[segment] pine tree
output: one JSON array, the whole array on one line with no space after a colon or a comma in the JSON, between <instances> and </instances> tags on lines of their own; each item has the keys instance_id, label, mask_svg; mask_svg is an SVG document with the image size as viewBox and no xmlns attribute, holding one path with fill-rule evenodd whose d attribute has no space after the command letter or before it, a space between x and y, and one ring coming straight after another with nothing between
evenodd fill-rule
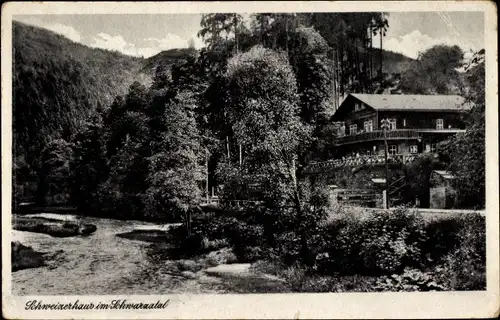
<instances>
[{"instance_id":1,"label":"pine tree","mask_svg":"<svg viewBox=\"0 0 500 320\"><path fill-rule=\"evenodd\" d=\"M201 197L200 183L203 178L201 162L204 155L193 111L194 99L188 94L182 93L165 105L165 112L162 116L164 131L159 134L159 138L154 145L153 153L148 159L148 182L149 186L145 193L146 214L157 218L168 219L184 217L190 234L191 212L198 207Z\"/></svg>"}]
</instances>

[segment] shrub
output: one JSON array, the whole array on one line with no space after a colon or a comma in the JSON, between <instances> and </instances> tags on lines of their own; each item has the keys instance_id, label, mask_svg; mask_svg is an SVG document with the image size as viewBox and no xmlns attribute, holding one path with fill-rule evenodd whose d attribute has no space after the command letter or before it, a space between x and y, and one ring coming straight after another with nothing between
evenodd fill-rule
<instances>
[{"instance_id":1,"label":"shrub","mask_svg":"<svg viewBox=\"0 0 500 320\"><path fill-rule=\"evenodd\" d=\"M343 275L323 276L315 275L301 265L295 264L281 272L279 275L283 278L293 292L369 292L374 291L374 289L376 278L374 277L355 275Z\"/></svg>"},{"instance_id":2,"label":"shrub","mask_svg":"<svg viewBox=\"0 0 500 320\"><path fill-rule=\"evenodd\" d=\"M353 216L337 214L322 229L323 244L317 249L315 270L324 274L340 273L344 275L355 274L365 274L378 275L402 273L401 279L382 280L387 290L405 290L413 286L418 290L443 290L447 288L459 290L476 290L485 288L485 222L483 217L478 214L467 215L458 217L454 216L425 223L421 216L404 208L399 208L391 212L379 212L372 214L366 212ZM424 274L417 274L413 271L402 271L417 269L430 268L434 271ZM415 278L416 283L407 280ZM432 281L443 287L435 286Z\"/></svg>"},{"instance_id":3,"label":"shrub","mask_svg":"<svg viewBox=\"0 0 500 320\"><path fill-rule=\"evenodd\" d=\"M325 272L343 272L347 274L355 273L374 274L381 274L397 272L408 266L419 266L422 260L420 248L426 237L423 220L420 216L403 207L390 212L379 212L363 215L369 217L356 219L350 218L331 220L322 230L325 234L323 242L324 246L317 257L318 271Z\"/></svg>"},{"instance_id":4,"label":"shrub","mask_svg":"<svg viewBox=\"0 0 500 320\"><path fill-rule=\"evenodd\" d=\"M201 233L202 235L210 240L218 240L226 238L226 226L236 223L236 218L223 216L213 216L206 219L201 219L193 221L192 225L193 231Z\"/></svg>"},{"instance_id":5,"label":"shrub","mask_svg":"<svg viewBox=\"0 0 500 320\"><path fill-rule=\"evenodd\" d=\"M461 227L457 235L457 244L443 259L442 277L453 290L486 290L486 239L485 234L486 230L485 219L478 214L469 214L459 218L459 223Z\"/></svg>"},{"instance_id":6,"label":"shrub","mask_svg":"<svg viewBox=\"0 0 500 320\"><path fill-rule=\"evenodd\" d=\"M427 239L422 245L421 250L424 257L425 255L425 264L428 266L433 266L439 263L441 259L459 244L458 237L458 233L461 227L461 221L455 217L451 217L443 219L436 219L427 223L425 228Z\"/></svg>"},{"instance_id":7,"label":"shrub","mask_svg":"<svg viewBox=\"0 0 500 320\"><path fill-rule=\"evenodd\" d=\"M267 256L266 255L266 259L257 261L251 265L250 270L255 273L261 273L268 274L280 277L283 271L287 268L279 258L278 256L271 254Z\"/></svg>"},{"instance_id":8,"label":"shrub","mask_svg":"<svg viewBox=\"0 0 500 320\"><path fill-rule=\"evenodd\" d=\"M361 229L361 221L352 219L340 219L329 222L323 229L324 240L323 243L323 248L319 249L320 253L316 255L316 267L319 272L324 273L341 272L345 274L349 274L363 272L362 263L360 259L361 242L363 241Z\"/></svg>"},{"instance_id":9,"label":"shrub","mask_svg":"<svg viewBox=\"0 0 500 320\"><path fill-rule=\"evenodd\" d=\"M206 257L206 261L209 266L216 266L222 264L229 264L237 262L237 259L233 252L231 248L224 248L219 250L210 252Z\"/></svg>"},{"instance_id":10,"label":"shrub","mask_svg":"<svg viewBox=\"0 0 500 320\"><path fill-rule=\"evenodd\" d=\"M378 279L374 288L377 291L442 291L450 289L442 284L435 281L439 278L431 272L423 272L417 269L406 268L403 274L394 274L390 276L383 276Z\"/></svg>"},{"instance_id":11,"label":"shrub","mask_svg":"<svg viewBox=\"0 0 500 320\"><path fill-rule=\"evenodd\" d=\"M204 253L203 241L203 237L201 233L192 231L191 235L188 235L187 230L185 224L177 227L173 227L168 230L168 236L172 238L172 240L169 244L172 246L170 252L170 254L175 256L177 258L188 258L200 254Z\"/></svg>"},{"instance_id":12,"label":"shrub","mask_svg":"<svg viewBox=\"0 0 500 320\"><path fill-rule=\"evenodd\" d=\"M265 244L264 239L264 231L262 226L247 223L247 222L234 219L232 223L227 225L224 232L228 237L229 244L232 246L234 254L235 254L239 262L253 262L261 258L263 252L262 248Z\"/></svg>"},{"instance_id":13,"label":"shrub","mask_svg":"<svg viewBox=\"0 0 500 320\"><path fill-rule=\"evenodd\" d=\"M421 245L426 239L424 224L422 217L405 209L407 208L402 207L390 212L377 212L368 220L363 223L363 239L360 252L364 262L364 267L371 271L384 273L401 271L405 266L419 266L421 261Z\"/></svg>"},{"instance_id":14,"label":"shrub","mask_svg":"<svg viewBox=\"0 0 500 320\"><path fill-rule=\"evenodd\" d=\"M296 232L292 231L286 231L288 232L283 232L275 236L275 247L271 250L273 254L280 257L281 261L286 265L290 266L296 262L300 261L301 253L301 248L300 237Z\"/></svg>"}]
</instances>

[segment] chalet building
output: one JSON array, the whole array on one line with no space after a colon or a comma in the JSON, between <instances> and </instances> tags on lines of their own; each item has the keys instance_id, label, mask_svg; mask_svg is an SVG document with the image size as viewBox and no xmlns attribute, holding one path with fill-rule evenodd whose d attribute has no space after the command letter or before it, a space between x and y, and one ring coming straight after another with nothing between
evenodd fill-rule
<instances>
[{"instance_id":1,"label":"chalet building","mask_svg":"<svg viewBox=\"0 0 500 320\"><path fill-rule=\"evenodd\" d=\"M349 94L332 117L332 121L339 125L334 143L336 147L338 159L353 158L364 156L379 156L384 154L384 133L381 127L381 119L389 119L390 128L387 133L388 152L390 156L409 156L424 153L433 153L436 149L436 144L457 133L464 131L465 126L462 120L462 113L472 108L462 97L455 95L395 95L373 94Z\"/></svg>"}]
</instances>

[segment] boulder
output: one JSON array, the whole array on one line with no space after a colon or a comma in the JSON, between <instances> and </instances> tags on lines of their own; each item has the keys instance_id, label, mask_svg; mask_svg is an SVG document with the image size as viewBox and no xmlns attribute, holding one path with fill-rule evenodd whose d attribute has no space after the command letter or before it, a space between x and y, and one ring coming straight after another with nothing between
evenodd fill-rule
<instances>
[{"instance_id":1,"label":"boulder","mask_svg":"<svg viewBox=\"0 0 500 320\"><path fill-rule=\"evenodd\" d=\"M220 265L203 270L208 274L221 275L228 275L246 277L253 275L250 271L250 263L237 263L239 264Z\"/></svg>"},{"instance_id":2,"label":"boulder","mask_svg":"<svg viewBox=\"0 0 500 320\"><path fill-rule=\"evenodd\" d=\"M196 272L202 269L202 266L198 263L196 261L190 260L178 260L177 262L177 266L180 271L185 271Z\"/></svg>"},{"instance_id":3,"label":"boulder","mask_svg":"<svg viewBox=\"0 0 500 320\"><path fill-rule=\"evenodd\" d=\"M13 272L19 270L30 268L34 268L42 266L45 264L43 253L38 252L34 250L30 247L22 245L21 243L16 241L17 242L11 242L11 268Z\"/></svg>"},{"instance_id":4,"label":"boulder","mask_svg":"<svg viewBox=\"0 0 500 320\"><path fill-rule=\"evenodd\" d=\"M96 231L97 227L95 225L91 224L85 224L81 226L80 225L79 232L81 234L90 234Z\"/></svg>"},{"instance_id":5,"label":"boulder","mask_svg":"<svg viewBox=\"0 0 500 320\"><path fill-rule=\"evenodd\" d=\"M237 259L231 248L222 248L222 249L215 251L210 252L206 257L206 259L209 265L214 266L222 264L229 264L234 263L238 260Z\"/></svg>"}]
</instances>

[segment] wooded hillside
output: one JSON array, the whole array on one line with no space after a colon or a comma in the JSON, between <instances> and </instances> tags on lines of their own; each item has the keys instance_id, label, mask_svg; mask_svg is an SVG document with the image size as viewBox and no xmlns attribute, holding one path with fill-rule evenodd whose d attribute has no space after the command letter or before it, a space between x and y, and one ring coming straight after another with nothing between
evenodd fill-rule
<instances>
[{"instance_id":1,"label":"wooded hillside","mask_svg":"<svg viewBox=\"0 0 500 320\"><path fill-rule=\"evenodd\" d=\"M183 49L168 50L148 59L133 57L116 52L88 47L45 29L35 27L14 21L13 30L13 134L15 166L33 172L39 165L40 153L50 140L60 138L67 139L78 130L81 122L93 115L97 109L108 109L116 96L125 95L133 82L138 81L147 86L151 83L151 79L157 64L165 62L168 66L181 61L188 53Z\"/></svg>"}]
</instances>

